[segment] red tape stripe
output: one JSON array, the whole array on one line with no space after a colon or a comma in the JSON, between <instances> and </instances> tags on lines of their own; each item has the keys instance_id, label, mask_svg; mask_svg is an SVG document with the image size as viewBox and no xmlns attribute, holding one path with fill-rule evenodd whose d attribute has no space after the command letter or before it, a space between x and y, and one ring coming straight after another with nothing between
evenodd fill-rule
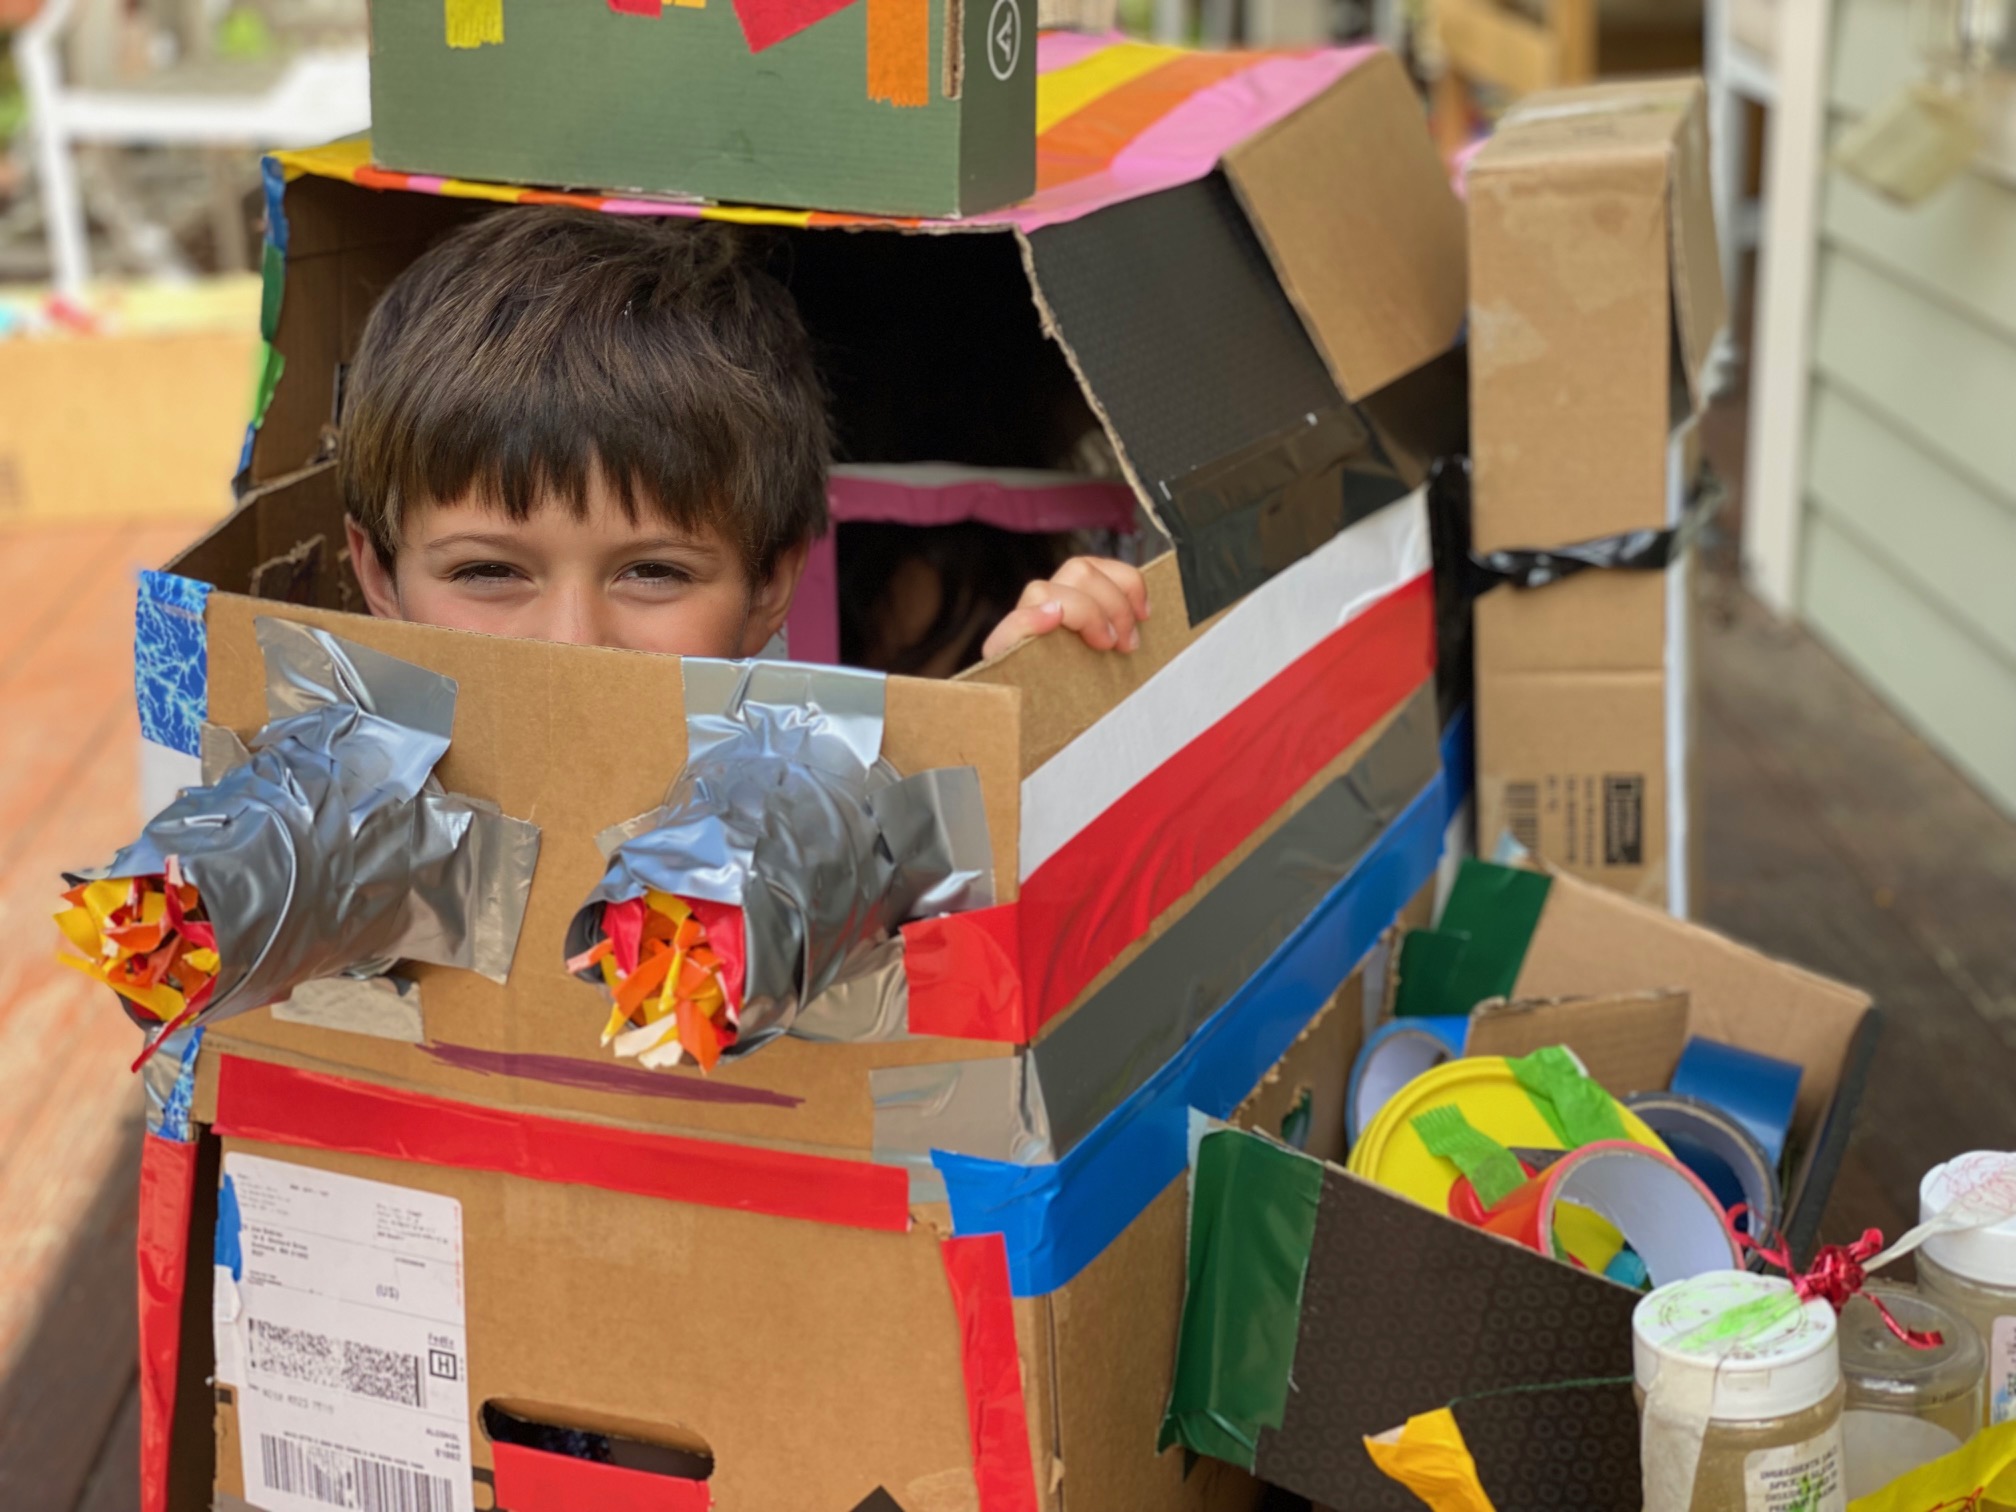
<instances>
[{"instance_id":1,"label":"red tape stripe","mask_svg":"<svg viewBox=\"0 0 2016 1512\"><path fill-rule=\"evenodd\" d=\"M1433 582L1424 574L1404 584L1312 648L1100 814L1028 878L1016 903L905 928L912 1032L1024 1043L1076 999L1113 960L1317 774L1434 674Z\"/></svg>"},{"instance_id":2,"label":"red tape stripe","mask_svg":"<svg viewBox=\"0 0 2016 1512\"><path fill-rule=\"evenodd\" d=\"M220 1062L216 1132L229 1137L575 1184L681 1202L892 1232L906 1231L909 1223L907 1173L895 1167L611 1128L465 1104L227 1055Z\"/></svg>"},{"instance_id":3,"label":"red tape stripe","mask_svg":"<svg viewBox=\"0 0 2016 1512\"><path fill-rule=\"evenodd\" d=\"M198 1146L149 1133L143 1137L140 1169L137 1253L140 1426L140 1512L167 1512L171 1444L180 1350L180 1338Z\"/></svg>"},{"instance_id":4,"label":"red tape stripe","mask_svg":"<svg viewBox=\"0 0 2016 1512\"><path fill-rule=\"evenodd\" d=\"M707 1482L648 1473L604 1463L573 1458L503 1442L492 1443L496 1505L512 1512L617 1512L707 1512L713 1504Z\"/></svg>"},{"instance_id":5,"label":"red tape stripe","mask_svg":"<svg viewBox=\"0 0 2016 1512\"><path fill-rule=\"evenodd\" d=\"M1004 1237L998 1233L941 1240L941 1251L959 1323L979 1512L1036 1512L1037 1500Z\"/></svg>"}]
</instances>

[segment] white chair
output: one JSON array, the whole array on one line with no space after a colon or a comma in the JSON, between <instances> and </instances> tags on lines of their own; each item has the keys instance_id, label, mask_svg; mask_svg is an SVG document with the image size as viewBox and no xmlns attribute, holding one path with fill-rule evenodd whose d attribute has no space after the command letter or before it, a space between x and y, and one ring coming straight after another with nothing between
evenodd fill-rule
<instances>
[{"instance_id":1,"label":"white chair","mask_svg":"<svg viewBox=\"0 0 2016 1512\"><path fill-rule=\"evenodd\" d=\"M66 88L60 64L61 44L78 0L47 0L35 17L15 35L13 49L34 140L34 164L57 292L72 300L81 296L90 274L84 210L72 149L81 144L254 149L311 145L367 129L369 122L368 52L364 43L304 51L281 62L241 64L225 59L169 67L126 89Z\"/></svg>"},{"instance_id":2,"label":"white chair","mask_svg":"<svg viewBox=\"0 0 2016 1512\"><path fill-rule=\"evenodd\" d=\"M1712 187L1725 284L1732 310L1736 302L1744 254L1759 245L1760 205L1742 194L1750 153L1747 101L1769 112L1777 102L1776 56L1779 6L1776 0L1705 0L1704 72L1708 89L1712 152Z\"/></svg>"}]
</instances>

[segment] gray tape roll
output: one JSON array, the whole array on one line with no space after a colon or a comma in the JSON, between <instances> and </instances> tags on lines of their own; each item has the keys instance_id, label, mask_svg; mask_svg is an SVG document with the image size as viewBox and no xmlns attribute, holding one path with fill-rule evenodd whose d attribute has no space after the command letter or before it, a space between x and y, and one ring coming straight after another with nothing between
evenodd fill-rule
<instances>
[{"instance_id":1,"label":"gray tape roll","mask_svg":"<svg viewBox=\"0 0 2016 1512\"><path fill-rule=\"evenodd\" d=\"M1781 1200L1776 1175L1761 1145L1737 1119L1712 1103L1679 1092L1632 1093L1623 1102L1666 1142L1675 1157L1701 1178L1727 1209L1743 1203L1749 1211L1740 1228L1768 1244L1781 1218Z\"/></svg>"}]
</instances>

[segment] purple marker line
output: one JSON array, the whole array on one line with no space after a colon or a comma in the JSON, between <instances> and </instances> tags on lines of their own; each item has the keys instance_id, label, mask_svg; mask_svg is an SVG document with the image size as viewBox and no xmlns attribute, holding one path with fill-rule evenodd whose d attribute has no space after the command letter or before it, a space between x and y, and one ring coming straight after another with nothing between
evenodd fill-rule
<instances>
[{"instance_id":1,"label":"purple marker line","mask_svg":"<svg viewBox=\"0 0 2016 1512\"><path fill-rule=\"evenodd\" d=\"M548 1054L491 1051L457 1045L429 1044L422 1047L440 1063L462 1070L512 1077L592 1091L657 1097L713 1104L796 1108L803 1099L767 1089Z\"/></svg>"}]
</instances>

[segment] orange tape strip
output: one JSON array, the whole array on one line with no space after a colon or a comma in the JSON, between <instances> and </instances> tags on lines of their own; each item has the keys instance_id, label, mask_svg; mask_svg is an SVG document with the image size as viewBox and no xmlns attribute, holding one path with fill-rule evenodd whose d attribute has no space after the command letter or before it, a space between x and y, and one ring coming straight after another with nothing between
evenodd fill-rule
<instances>
[{"instance_id":1,"label":"orange tape strip","mask_svg":"<svg viewBox=\"0 0 2016 1512\"><path fill-rule=\"evenodd\" d=\"M867 0L867 84L869 99L901 107L922 107L930 102L929 34L930 0Z\"/></svg>"},{"instance_id":2,"label":"orange tape strip","mask_svg":"<svg viewBox=\"0 0 2016 1512\"><path fill-rule=\"evenodd\" d=\"M1269 55L1249 52L1183 54L1142 76L1120 86L1063 119L1038 137L1038 192L1081 179L1110 167L1115 158L1148 128L1203 89L1251 67Z\"/></svg>"}]
</instances>

